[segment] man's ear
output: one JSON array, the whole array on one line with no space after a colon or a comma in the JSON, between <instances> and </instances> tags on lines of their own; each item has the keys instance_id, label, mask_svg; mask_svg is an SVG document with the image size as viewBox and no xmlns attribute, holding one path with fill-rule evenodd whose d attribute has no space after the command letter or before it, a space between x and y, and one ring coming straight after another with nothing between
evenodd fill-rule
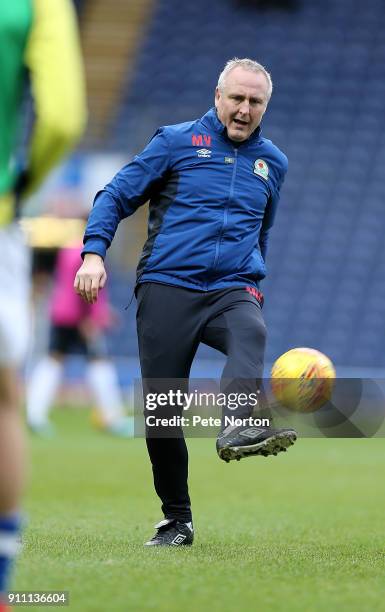
<instances>
[{"instance_id":1,"label":"man's ear","mask_svg":"<svg viewBox=\"0 0 385 612\"><path fill-rule=\"evenodd\" d=\"M216 87L215 92L215 107L217 107L217 102L219 101L220 97L220 91L218 87Z\"/></svg>"},{"instance_id":2,"label":"man's ear","mask_svg":"<svg viewBox=\"0 0 385 612\"><path fill-rule=\"evenodd\" d=\"M267 103L263 112L262 118L263 117L267 109L268 105L268 103Z\"/></svg>"}]
</instances>

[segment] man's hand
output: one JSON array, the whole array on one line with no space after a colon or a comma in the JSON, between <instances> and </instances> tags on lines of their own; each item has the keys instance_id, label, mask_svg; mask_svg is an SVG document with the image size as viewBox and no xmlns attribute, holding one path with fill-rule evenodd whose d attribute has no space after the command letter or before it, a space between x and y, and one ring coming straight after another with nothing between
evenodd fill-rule
<instances>
[{"instance_id":1,"label":"man's hand","mask_svg":"<svg viewBox=\"0 0 385 612\"><path fill-rule=\"evenodd\" d=\"M107 279L107 275L105 269L103 260L99 255L92 253L85 254L83 263L75 276L74 287L75 291L89 304L93 304L97 301L98 295L98 291L104 287Z\"/></svg>"}]
</instances>

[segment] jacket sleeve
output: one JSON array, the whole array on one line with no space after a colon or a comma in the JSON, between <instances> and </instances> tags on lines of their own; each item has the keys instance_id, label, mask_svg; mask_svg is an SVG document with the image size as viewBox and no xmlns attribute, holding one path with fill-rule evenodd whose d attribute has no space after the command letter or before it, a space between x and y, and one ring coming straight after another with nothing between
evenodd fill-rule
<instances>
[{"instance_id":1,"label":"jacket sleeve","mask_svg":"<svg viewBox=\"0 0 385 612\"><path fill-rule=\"evenodd\" d=\"M260 252L265 263L266 261L267 246L269 235L269 231L273 225L280 197L280 191L286 175L287 167L287 159L286 158L286 163L281 174L280 179L275 190L272 193L268 201L265 211L260 232L259 242Z\"/></svg>"},{"instance_id":2,"label":"jacket sleeve","mask_svg":"<svg viewBox=\"0 0 385 612\"><path fill-rule=\"evenodd\" d=\"M27 163L27 180L23 196L28 195L37 188L50 170L76 143L84 131L86 120L86 107L85 84L82 59L75 12L71 0L33 0L34 11L32 27L26 49L24 60L29 72L34 103L35 118Z\"/></svg>"},{"instance_id":3,"label":"jacket sleeve","mask_svg":"<svg viewBox=\"0 0 385 612\"><path fill-rule=\"evenodd\" d=\"M128 164L121 169L104 189L97 193L87 225L84 238L84 248L82 252L82 256L87 253L95 253L104 258L107 250L113 239L119 223L123 219L131 215L148 200L153 186L164 177L171 166L169 143L162 127L155 134L145 149Z\"/></svg>"}]
</instances>

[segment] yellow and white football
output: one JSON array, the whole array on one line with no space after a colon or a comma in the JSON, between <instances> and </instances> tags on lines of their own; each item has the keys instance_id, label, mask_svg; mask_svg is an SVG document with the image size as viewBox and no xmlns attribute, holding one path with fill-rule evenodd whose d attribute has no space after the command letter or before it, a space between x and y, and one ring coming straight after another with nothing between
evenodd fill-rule
<instances>
[{"instance_id":1,"label":"yellow and white football","mask_svg":"<svg viewBox=\"0 0 385 612\"><path fill-rule=\"evenodd\" d=\"M330 400L336 374L334 367L330 359L318 350L307 348L294 348L281 355L274 364L271 371L271 385L273 393L278 402L288 409L298 412L314 412Z\"/></svg>"}]
</instances>

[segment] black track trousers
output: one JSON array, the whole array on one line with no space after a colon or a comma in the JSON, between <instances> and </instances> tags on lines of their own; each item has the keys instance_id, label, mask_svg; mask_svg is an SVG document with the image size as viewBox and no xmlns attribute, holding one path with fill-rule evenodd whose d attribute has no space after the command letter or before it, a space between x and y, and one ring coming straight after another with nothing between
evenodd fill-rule
<instances>
[{"instance_id":1,"label":"black track trousers","mask_svg":"<svg viewBox=\"0 0 385 612\"><path fill-rule=\"evenodd\" d=\"M169 379L178 379L177 389L181 388L180 379L185 379L187 388L191 366L200 341L222 352L227 358L221 379L226 385L226 392L256 392L257 381L263 377L263 365L266 336L266 330L259 301L246 286L205 292L151 282L138 285L137 294L137 329L144 394L151 392L166 392L173 386ZM176 438L174 429L173 437L155 437L147 428L146 440L153 471L155 489L162 502L162 510L166 518L174 518L186 522L192 520L190 500L188 490L188 453L182 430ZM235 417L251 416L251 409L246 407L236 411ZM176 409L169 407L163 412L169 416L175 413Z\"/></svg>"}]
</instances>

